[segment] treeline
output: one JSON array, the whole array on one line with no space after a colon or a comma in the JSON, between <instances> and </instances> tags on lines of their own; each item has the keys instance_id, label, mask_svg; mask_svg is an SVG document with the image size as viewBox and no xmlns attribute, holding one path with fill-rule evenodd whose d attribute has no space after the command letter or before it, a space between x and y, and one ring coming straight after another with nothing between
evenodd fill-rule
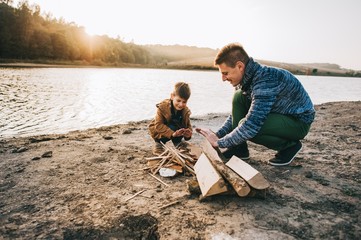
<instances>
[{"instance_id":1,"label":"treeline","mask_svg":"<svg viewBox=\"0 0 361 240\"><path fill-rule=\"evenodd\" d=\"M218 50L215 49L176 45L169 46L159 45L150 45L142 46L122 41L119 37L115 39L105 35L99 36L90 36L85 32L85 28L74 23L67 23L63 18L57 19L52 17L51 13L41 14L40 6L35 4L30 6L27 0L22 0L17 7L13 7L13 0L0 0L0 64L20 61L25 62L59 64L67 63L71 64L117 66L131 66L190 69L215 69L213 62ZM332 76L344 76L361 77L361 72L348 69L341 69L339 65L331 64L290 64L259 60L266 65L284 68L296 74Z\"/></svg>"},{"instance_id":2,"label":"treeline","mask_svg":"<svg viewBox=\"0 0 361 240\"><path fill-rule=\"evenodd\" d=\"M31 5L26 1L20 2L17 7L12 7L12 0L0 0L0 58L5 59L30 60L47 60L84 61L91 64L102 65L143 64L157 64L157 58L151 55L148 50L138 45L131 43L126 43L119 39L111 38L105 35L101 36L94 36L90 37L85 31L84 27L79 26L74 23L67 23L63 18L57 19L52 17L50 13L42 16L40 12L41 10L39 5Z\"/></svg>"},{"instance_id":3,"label":"treeline","mask_svg":"<svg viewBox=\"0 0 361 240\"><path fill-rule=\"evenodd\" d=\"M187 46L181 45L162 45L159 44L155 45L144 45L145 48L154 55L158 56L162 56L165 59L170 62L186 60L191 59L208 58L212 58L210 62L212 67L213 65L213 58L218 54L218 50L216 49L207 48L203 47Z\"/></svg>"}]
</instances>

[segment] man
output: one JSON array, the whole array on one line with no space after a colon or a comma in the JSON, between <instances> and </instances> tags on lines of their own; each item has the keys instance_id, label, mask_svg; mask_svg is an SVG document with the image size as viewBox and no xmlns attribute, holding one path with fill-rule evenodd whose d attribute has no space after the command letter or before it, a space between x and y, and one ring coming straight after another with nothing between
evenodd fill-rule
<instances>
[{"instance_id":1,"label":"man","mask_svg":"<svg viewBox=\"0 0 361 240\"><path fill-rule=\"evenodd\" d=\"M230 82L235 89L232 105L232 113L226 120L221 128L215 133L208 129L197 128L196 131L206 137L213 147L225 148L229 149L224 154L225 158L230 158L233 154L245 160L250 158L247 143L249 141L262 145L277 151L274 158L268 161L272 166L282 166L290 164L302 147L300 140L306 136L315 117L315 112L313 104L309 96L298 79L288 71L270 67L262 66L249 56L241 45L236 43L232 43L222 48L216 57L215 63L222 75L222 80Z\"/></svg>"}]
</instances>

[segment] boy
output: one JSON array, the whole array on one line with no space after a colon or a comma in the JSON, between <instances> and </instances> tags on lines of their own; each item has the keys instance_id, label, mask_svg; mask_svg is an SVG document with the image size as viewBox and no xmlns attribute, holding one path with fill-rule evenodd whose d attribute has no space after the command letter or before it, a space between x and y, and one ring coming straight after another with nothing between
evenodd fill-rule
<instances>
[{"instance_id":1,"label":"boy","mask_svg":"<svg viewBox=\"0 0 361 240\"><path fill-rule=\"evenodd\" d=\"M166 99L156 105L157 111L155 118L150 122L149 127L149 132L151 136L155 141L153 149L153 154L157 155L161 154L164 150L161 142L165 143L171 140L176 147L181 143L183 137L187 142L192 136L192 129L190 121L190 117L191 111L187 106L187 102L189 98L191 93L190 88L188 84L183 82L179 82L174 85L174 90L171 94L170 99Z\"/></svg>"}]
</instances>

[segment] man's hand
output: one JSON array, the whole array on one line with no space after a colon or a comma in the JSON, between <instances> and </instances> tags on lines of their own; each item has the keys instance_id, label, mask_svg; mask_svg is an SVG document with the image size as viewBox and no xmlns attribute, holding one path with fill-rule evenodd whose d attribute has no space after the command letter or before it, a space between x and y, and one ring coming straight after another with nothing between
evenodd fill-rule
<instances>
[{"instance_id":1,"label":"man's hand","mask_svg":"<svg viewBox=\"0 0 361 240\"><path fill-rule=\"evenodd\" d=\"M219 139L214 132L209 129L196 128L195 130L206 138L211 144L214 148L217 148L218 147L218 143L217 142Z\"/></svg>"}]
</instances>

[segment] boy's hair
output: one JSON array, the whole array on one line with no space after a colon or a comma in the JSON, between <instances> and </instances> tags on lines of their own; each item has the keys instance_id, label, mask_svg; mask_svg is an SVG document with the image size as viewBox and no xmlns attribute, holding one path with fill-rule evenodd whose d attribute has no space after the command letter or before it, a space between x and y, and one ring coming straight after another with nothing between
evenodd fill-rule
<instances>
[{"instance_id":1,"label":"boy's hair","mask_svg":"<svg viewBox=\"0 0 361 240\"><path fill-rule=\"evenodd\" d=\"M242 45L238 43L232 43L223 47L218 53L214 62L215 65L219 65L223 63L224 63L228 66L234 68L238 60L239 61L240 61L246 65L249 61L249 57L247 53L244 49Z\"/></svg>"},{"instance_id":2,"label":"boy's hair","mask_svg":"<svg viewBox=\"0 0 361 240\"><path fill-rule=\"evenodd\" d=\"M174 87L174 89L173 94L178 96L186 100L188 100L190 98L191 92L190 88L188 84L184 82L177 82Z\"/></svg>"}]
</instances>

